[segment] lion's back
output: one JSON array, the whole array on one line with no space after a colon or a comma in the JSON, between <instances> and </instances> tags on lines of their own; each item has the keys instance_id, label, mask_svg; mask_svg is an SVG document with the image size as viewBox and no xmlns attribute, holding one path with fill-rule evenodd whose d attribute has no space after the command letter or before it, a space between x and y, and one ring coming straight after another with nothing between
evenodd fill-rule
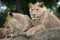
<instances>
[{"instance_id":1,"label":"lion's back","mask_svg":"<svg viewBox=\"0 0 60 40\"><path fill-rule=\"evenodd\" d=\"M60 22L59 18L54 15L55 14L48 13L48 19L47 17L48 20L47 27L60 27Z\"/></svg>"}]
</instances>

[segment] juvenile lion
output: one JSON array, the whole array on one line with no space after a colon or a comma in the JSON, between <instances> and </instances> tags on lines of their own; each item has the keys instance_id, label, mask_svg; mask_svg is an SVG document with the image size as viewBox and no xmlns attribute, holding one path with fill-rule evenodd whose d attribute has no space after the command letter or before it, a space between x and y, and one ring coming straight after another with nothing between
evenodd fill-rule
<instances>
[{"instance_id":1,"label":"juvenile lion","mask_svg":"<svg viewBox=\"0 0 60 40\"><path fill-rule=\"evenodd\" d=\"M29 6L29 10L31 17L34 22L34 23L33 27L29 29L29 30L25 32L25 35L28 37L32 36L34 34L36 34L34 33L42 29L43 27L43 29L53 27L60 27L60 20L54 15L50 13L44 5L44 3L42 2L38 3L40 2L38 2L34 4L30 3Z\"/></svg>"},{"instance_id":2,"label":"juvenile lion","mask_svg":"<svg viewBox=\"0 0 60 40\"><path fill-rule=\"evenodd\" d=\"M24 30L25 31L29 29L31 27L32 23L31 19L26 15L17 13L13 13L9 12L7 16L5 24L4 25L6 29L7 27L9 36L14 37L20 35L21 35L21 32L22 34ZM27 27L28 27L28 28L27 29Z\"/></svg>"}]
</instances>

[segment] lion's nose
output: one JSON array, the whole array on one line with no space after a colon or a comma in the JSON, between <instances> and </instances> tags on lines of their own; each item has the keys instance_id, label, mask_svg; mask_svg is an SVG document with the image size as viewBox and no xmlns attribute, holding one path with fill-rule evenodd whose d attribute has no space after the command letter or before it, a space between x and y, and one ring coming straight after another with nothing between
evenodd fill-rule
<instances>
[{"instance_id":1,"label":"lion's nose","mask_svg":"<svg viewBox=\"0 0 60 40\"><path fill-rule=\"evenodd\" d=\"M35 14L32 15L35 16Z\"/></svg>"}]
</instances>

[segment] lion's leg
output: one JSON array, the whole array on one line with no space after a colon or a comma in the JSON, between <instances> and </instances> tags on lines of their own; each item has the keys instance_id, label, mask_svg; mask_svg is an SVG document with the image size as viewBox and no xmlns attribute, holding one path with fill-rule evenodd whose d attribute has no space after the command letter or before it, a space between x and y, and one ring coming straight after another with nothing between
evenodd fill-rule
<instances>
[{"instance_id":1,"label":"lion's leg","mask_svg":"<svg viewBox=\"0 0 60 40\"><path fill-rule=\"evenodd\" d=\"M39 25L34 27L33 27L29 29L26 33L27 38L28 37L32 36L38 31L46 27L43 25Z\"/></svg>"},{"instance_id":2,"label":"lion's leg","mask_svg":"<svg viewBox=\"0 0 60 40\"><path fill-rule=\"evenodd\" d=\"M28 26L24 27L22 30L22 32L24 32L28 30L32 27L33 23L30 19Z\"/></svg>"}]
</instances>

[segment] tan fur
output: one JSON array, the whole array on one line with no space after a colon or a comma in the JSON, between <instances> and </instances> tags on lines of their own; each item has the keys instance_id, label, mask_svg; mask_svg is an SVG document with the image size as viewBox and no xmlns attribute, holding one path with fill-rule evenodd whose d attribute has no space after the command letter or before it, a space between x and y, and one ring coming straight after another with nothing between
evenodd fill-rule
<instances>
[{"instance_id":1,"label":"tan fur","mask_svg":"<svg viewBox=\"0 0 60 40\"><path fill-rule=\"evenodd\" d=\"M5 24L4 25L6 29L7 27L9 34L10 32L11 36L20 35L20 33L27 30L31 27L32 23L31 19L26 15L17 13L10 13L12 14L8 13L8 16L7 16ZM29 27L28 28L28 26L29 26Z\"/></svg>"},{"instance_id":2,"label":"tan fur","mask_svg":"<svg viewBox=\"0 0 60 40\"><path fill-rule=\"evenodd\" d=\"M30 3L29 6L29 10L31 17L34 22L34 23L33 27L29 29L29 30L25 32L25 34L27 37L31 36L37 32L38 31L42 29L43 28L44 29L52 27L60 27L60 20L54 15L49 12L42 2L38 3L40 2L38 2L34 4Z\"/></svg>"},{"instance_id":3,"label":"tan fur","mask_svg":"<svg viewBox=\"0 0 60 40\"><path fill-rule=\"evenodd\" d=\"M34 4L30 3L29 6L29 10L32 20L26 15L21 14L17 13L13 13L9 15L8 13L7 19L5 23L5 27L9 29L9 32L13 34L14 32L14 35L20 34L21 30L22 32L22 34L27 36L28 37L32 36L38 31L42 29L44 29L52 27L60 27L60 20L54 15L50 13L44 5L44 3L40 2L41 3L38 2ZM12 14L13 14L13 15L12 16ZM32 21L33 21L33 22L32 23Z\"/></svg>"}]
</instances>

